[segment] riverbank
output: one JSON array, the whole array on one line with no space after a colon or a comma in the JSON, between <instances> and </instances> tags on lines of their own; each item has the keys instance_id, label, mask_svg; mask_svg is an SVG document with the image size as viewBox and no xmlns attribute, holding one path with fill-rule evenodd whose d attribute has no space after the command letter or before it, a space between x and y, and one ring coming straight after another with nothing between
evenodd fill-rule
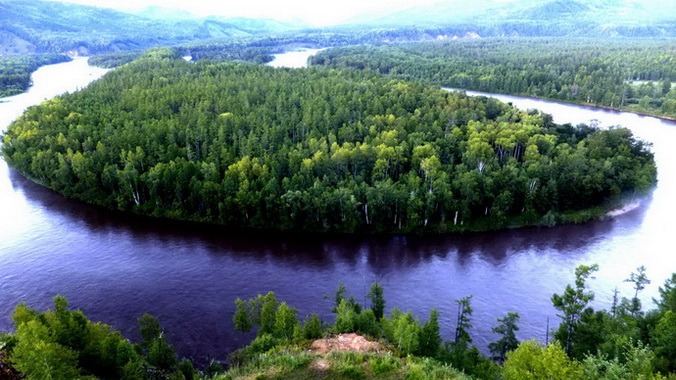
<instances>
[{"instance_id":1,"label":"riverbank","mask_svg":"<svg viewBox=\"0 0 676 380\"><path fill-rule=\"evenodd\" d=\"M441 86L440 88L447 91L473 92L479 94L494 94L519 97L528 99L545 101L563 105L571 105L580 106L603 110L618 112L625 112L641 116L652 117L672 122L676 122L676 118L669 117L664 115L647 113L607 106L592 104L593 103L577 102L572 102L556 99L524 94L520 94L501 92L489 92L467 89L447 87Z\"/></svg>"},{"instance_id":2,"label":"riverbank","mask_svg":"<svg viewBox=\"0 0 676 380\"><path fill-rule=\"evenodd\" d=\"M659 170L659 183L654 195L637 209L613 220L563 225L552 228L519 228L495 232L424 236L341 236L279 233L272 235L261 232L246 234L221 227L140 217L132 213L113 212L65 198L24 178L0 160L0 243L0 279L4 287L0 310L7 317L21 300L41 310L51 307L53 294L63 294L92 318L110 323L131 339L138 339L138 318L148 311L158 317L180 356L225 359L225 355L249 343L249 336L234 331L224 316L233 316L235 298L252 297L263 291L274 291L303 313L316 312L327 321L335 316L323 294L334 294L339 279L349 285L360 298L373 280L383 283L389 306L426 313L433 307L446 316L457 314L457 304L451 301L471 295L474 310L472 336L478 347L486 352L488 343L496 339L491 329L506 310L523 310L518 339L546 339L547 317L556 325L556 310L552 309L550 297L570 283L574 269L581 263L598 263L601 268L592 282L596 296L593 307L610 308L614 288L627 298L635 293L629 284L622 281L641 264L646 266L651 279L667 278L676 266L676 258L671 251L671 220L676 212L673 196L676 186L676 151L671 146L676 139L676 130L671 122L569 105L557 106L550 112L558 123L584 123L597 118L603 125L625 125L646 141L652 142ZM53 76L35 80L34 91L72 78L66 72L53 72ZM657 280L638 295L645 306L659 296ZM443 336L452 336L455 326L451 318L440 318ZM543 102L528 101L525 108L548 108ZM10 318L2 318L0 330L12 330Z\"/></svg>"}]
</instances>

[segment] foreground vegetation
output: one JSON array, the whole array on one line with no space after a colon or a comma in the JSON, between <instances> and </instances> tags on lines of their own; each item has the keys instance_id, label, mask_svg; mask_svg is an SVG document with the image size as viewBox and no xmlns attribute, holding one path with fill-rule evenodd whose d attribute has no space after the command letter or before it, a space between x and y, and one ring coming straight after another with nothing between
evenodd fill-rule
<instances>
[{"instance_id":1,"label":"foreground vegetation","mask_svg":"<svg viewBox=\"0 0 676 380\"><path fill-rule=\"evenodd\" d=\"M157 216L204 221L249 228L351 232L378 232L461 231L586 220L601 213L622 195L645 192L655 183L656 175L652 153L626 129L598 130L587 126L555 125L547 115L523 112L489 98L473 98L414 83L354 70L338 72L324 69L283 70L244 64L188 63L176 58L176 50L160 49L111 73L79 93L62 96L31 109L5 132L2 151L8 163L33 179L68 196L107 207Z\"/></svg>"},{"instance_id":2,"label":"foreground vegetation","mask_svg":"<svg viewBox=\"0 0 676 380\"><path fill-rule=\"evenodd\" d=\"M311 58L312 64L340 68L348 67L371 70L403 78L420 80L438 85L473 90L533 96L576 103L590 104L676 118L676 87L672 88L672 81L676 81L676 46L671 39L608 40L592 39L523 39L492 39L426 42L380 46L352 46L327 50Z\"/></svg>"},{"instance_id":3,"label":"foreground vegetation","mask_svg":"<svg viewBox=\"0 0 676 380\"><path fill-rule=\"evenodd\" d=\"M563 380L578 379L673 379L676 375L676 272L659 289L660 298L654 302L658 308L645 312L637 296L650 282L642 266L626 279L634 285L635 292L631 298L620 298L616 293L611 310L595 310L589 306L595 295L587 288L587 282L599 267L580 265L575 272L575 282L561 293L552 295L552 303L560 312L561 324L553 332L554 342L546 346L533 340L521 342L516 338L519 316L517 312L507 312L493 329L497 339L489 345L491 356L486 358L473 344L471 335L472 317L471 296L456 300L458 308L453 339L444 340L440 334L440 314L433 309L424 324L411 312L403 312L395 307L386 316L384 290L379 284L373 284L369 292L370 306L358 304L341 283L335 295L335 321L331 324L321 321L317 315L310 315L300 322L296 309L278 300L272 292L246 301L238 298L233 319L236 329L246 332L256 329L256 337L250 344L231 355L227 372L219 362L212 362L203 370L197 370L187 358L179 361L156 319L148 314L139 319L142 340L134 345L109 326L88 321L82 312L69 310L64 297L55 297L53 310L39 312L22 304L17 307L13 316L16 332L2 336L2 363L5 371L18 371L28 379L241 379L261 378L296 379L500 379L512 380L533 379ZM365 350L353 347L344 352L316 350L314 340L339 334L356 332L370 338L375 350Z\"/></svg>"},{"instance_id":4,"label":"foreground vegetation","mask_svg":"<svg viewBox=\"0 0 676 380\"><path fill-rule=\"evenodd\" d=\"M64 62L70 60L67 56L59 54L43 54L41 55L11 56L0 56L0 98L7 96L15 95L26 91L31 84L31 74L41 66L49 64Z\"/></svg>"}]
</instances>

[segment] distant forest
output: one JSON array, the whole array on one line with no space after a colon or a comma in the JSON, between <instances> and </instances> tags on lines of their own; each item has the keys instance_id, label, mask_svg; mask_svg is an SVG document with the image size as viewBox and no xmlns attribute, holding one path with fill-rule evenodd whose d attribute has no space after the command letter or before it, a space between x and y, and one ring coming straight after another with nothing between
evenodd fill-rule
<instances>
[{"instance_id":1,"label":"distant forest","mask_svg":"<svg viewBox=\"0 0 676 380\"><path fill-rule=\"evenodd\" d=\"M41 66L56 63L68 61L71 59L66 56L59 54L45 54L41 55L13 56L0 56L0 97L15 95L23 92L31 85L31 74Z\"/></svg>"},{"instance_id":2,"label":"distant forest","mask_svg":"<svg viewBox=\"0 0 676 380\"><path fill-rule=\"evenodd\" d=\"M419 80L436 85L473 90L533 96L570 102L605 106L632 111L676 118L676 83L676 45L672 40L648 39L601 40L597 39L489 39L423 42L382 46L351 46L327 50L311 58L311 64L337 68L353 68L370 70L400 78Z\"/></svg>"},{"instance_id":3,"label":"distant forest","mask_svg":"<svg viewBox=\"0 0 676 380\"><path fill-rule=\"evenodd\" d=\"M416 83L356 70L339 71L323 69L281 70L257 65L182 61L172 49L156 49L140 59L110 73L81 92L56 98L30 110L7 130L2 150L7 162L31 178L66 195L111 208L165 217L220 223L231 226L287 230L353 232L436 232L492 229L529 224L547 224L586 220L600 214L623 194L646 191L657 181L653 158L647 146L625 129L598 130L590 127L553 124L550 116L520 111L490 98L473 98Z\"/></svg>"}]
</instances>

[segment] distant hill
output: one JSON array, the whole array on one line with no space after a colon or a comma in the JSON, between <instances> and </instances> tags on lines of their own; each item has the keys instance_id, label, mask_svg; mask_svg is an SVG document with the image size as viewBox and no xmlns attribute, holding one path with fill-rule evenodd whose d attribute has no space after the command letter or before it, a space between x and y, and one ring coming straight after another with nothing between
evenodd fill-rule
<instances>
[{"instance_id":1,"label":"distant hill","mask_svg":"<svg viewBox=\"0 0 676 380\"><path fill-rule=\"evenodd\" d=\"M146 48L161 45L170 45L191 41L216 38L246 36L275 33L295 29L294 25L271 20L256 20L241 18L190 18L190 14L159 8L146 9L142 16L109 9L68 3L34 0L0 0L0 54L18 54L52 52L62 53L83 54Z\"/></svg>"},{"instance_id":2,"label":"distant hill","mask_svg":"<svg viewBox=\"0 0 676 380\"><path fill-rule=\"evenodd\" d=\"M471 2L453 0L440 2L430 5L420 6L379 16L361 16L354 19L354 23L387 26L406 26L417 25L454 26L461 25L469 32L473 32L481 36L583 36L676 37L676 1L652 0L518 0L509 2L494 0L475 0Z\"/></svg>"}]
</instances>

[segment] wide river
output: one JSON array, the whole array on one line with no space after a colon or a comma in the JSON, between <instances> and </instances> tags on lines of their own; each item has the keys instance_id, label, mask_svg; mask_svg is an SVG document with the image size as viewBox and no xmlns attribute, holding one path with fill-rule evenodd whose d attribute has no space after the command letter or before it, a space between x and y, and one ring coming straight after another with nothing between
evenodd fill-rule
<instances>
[{"instance_id":1,"label":"wide river","mask_svg":"<svg viewBox=\"0 0 676 380\"><path fill-rule=\"evenodd\" d=\"M314 311L331 321L332 294L342 280L359 301L363 301L371 283L378 280L384 286L388 309L394 306L415 312L423 321L434 306L441 312L442 334L450 340L457 310L454 300L473 294L473 337L482 349L497 337L490 331L497 319L512 310L521 313L519 338L545 340L548 317L553 327L559 323L549 298L573 281L573 269L580 264L599 263L600 270L589 284L596 294L592 307L609 307L616 286L624 297L633 296L631 284L623 282L636 267L645 265L652 282L641 295L645 307L651 307L659 285L676 270L673 220L676 213L676 124L655 118L511 96L491 95L522 108L538 108L554 115L555 122L593 122L603 125L621 124L653 144L659 171L659 183L652 196L630 211L604 221L547 228L527 228L488 233L424 237L396 236L387 237L321 236L233 235L218 227L164 221L113 212L72 201L30 182L0 160L0 329L12 330L10 314L20 300L39 309L49 308L54 294L65 295L73 307L81 309L92 319L110 324L132 338L137 340L137 319L146 311L158 317L179 353L203 363L208 358L225 359L228 353L248 342L251 337L234 331L232 319L236 297L248 298L269 291L298 308L301 317ZM34 86L27 93L3 100L0 104L1 130L26 107L65 91L71 91L104 74L104 70L89 68L83 60L43 67L33 75Z\"/></svg>"}]
</instances>

